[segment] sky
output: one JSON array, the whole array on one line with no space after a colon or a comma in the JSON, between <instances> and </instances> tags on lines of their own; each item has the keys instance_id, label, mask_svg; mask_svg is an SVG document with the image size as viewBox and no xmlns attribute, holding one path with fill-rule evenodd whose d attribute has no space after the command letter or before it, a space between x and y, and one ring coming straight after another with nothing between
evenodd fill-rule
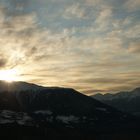
<instances>
[{"instance_id":1,"label":"sky","mask_svg":"<svg viewBox=\"0 0 140 140\"><path fill-rule=\"evenodd\" d=\"M15 80L31 82L37 84L45 86L60 86L73 88L88 95L96 93L106 93L110 92L113 93L124 90L130 90L136 87L140 86L140 0L0 0L0 79L8 74L7 71L13 72L14 78Z\"/></svg>"}]
</instances>

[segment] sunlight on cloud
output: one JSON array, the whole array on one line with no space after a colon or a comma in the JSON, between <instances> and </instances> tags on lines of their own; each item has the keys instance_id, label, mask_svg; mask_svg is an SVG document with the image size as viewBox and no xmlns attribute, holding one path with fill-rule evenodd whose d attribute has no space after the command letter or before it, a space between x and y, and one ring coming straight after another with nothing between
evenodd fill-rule
<instances>
[{"instance_id":1,"label":"sunlight on cloud","mask_svg":"<svg viewBox=\"0 0 140 140\"><path fill-rule=\"evenodd\" d=\"M25 2L20 3L15 1L12 8L4 4L0 6L0 43L2 47L0 49L0 70L15 69L19 71L14 75L16 80L24 80L47 86L64 86L76 88L78 90L88 93L100 91L102 92L117 91L117 88L126 89L129 87L136 86L139 82L138 77L133 78L128 74L128 78L124 78L122 74L129 73L133 74L140 69L139 63L140 57L138 53L134 53L139 51L139 20L137 16L133 17L129 16L128 12L123 4L118 10L116 6L119 2L113 2L98 0L100 1L84 0L83 3L73 0L72 2L64 1L53 1L47 0L35 1L32 5L30 0L29 3ZM40 4L42 8L38 8ZM123 11L123 15L119 10Z\"/></svg>"}]
</instances>

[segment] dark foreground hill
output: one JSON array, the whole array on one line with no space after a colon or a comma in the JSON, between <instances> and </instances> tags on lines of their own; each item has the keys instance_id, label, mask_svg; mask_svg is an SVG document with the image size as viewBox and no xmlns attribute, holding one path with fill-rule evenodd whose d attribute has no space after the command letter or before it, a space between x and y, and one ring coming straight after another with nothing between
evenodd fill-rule
<instances>
[{"instance_id":1,"label":"dark foreground hill","mask_svg":"<svg viewBox=\"0 0 140 140\"><path fill-rule=\"evenodd\" d=\"M121 92L114 94L108 94L110 93L106 94L102 95L103 94L97 94L92 96L93 98L105 103L106 104L110 105L122 111L131 113L132 114L138 116L140 116L140 88L137 88L129 92Z\"/></svg>"},{"instance_id":2,"label":"dark foreground hill","mask_svg":"<svg viewBox=\"0 0 140 140\"><path fill-rule=\"evenodd\" d=\"M55 88L57 87L47 88L38 86L31 84L20 82L13 85L8 85L9 89L1 90L0 97L0 139L10 139L14 138L16 140L44 140L63 139L72 140L70 139L97 140L111 139L128 140L134 138L140 139L139 132L140 128L140 124L138 119L132 116L122 112L96 100L82 94L78 92L73 89L65 88Z\"/></svg>"}]
</instances>

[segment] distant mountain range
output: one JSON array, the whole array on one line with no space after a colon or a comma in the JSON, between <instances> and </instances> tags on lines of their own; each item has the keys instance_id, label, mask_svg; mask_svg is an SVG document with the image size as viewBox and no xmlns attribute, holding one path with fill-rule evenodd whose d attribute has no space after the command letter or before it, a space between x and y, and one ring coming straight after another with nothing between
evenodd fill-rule
<instances>
[{"instance_id":1,"label":"distant mountain range","mask_svg":"<svg viewBox=\"0 0 140 140\"><path fill-rule=\"evenodd\" d=\"M109 93L102 95L104 94L98 94L90 96L93 97L93 98L98 100L104 103L112 106L122 111L131 113L135 115L140 116L140 87L138 88L137 88L129 92L120 92L115 94L111 94Z\"/></svg>"},{"instance_id":2,"label":"distant mountain range","mask_svg":"<svg viewBox=\"0 0 140 140\"><path fill-rule=\"evenodd\" d=\"M17 131L20 136L17 136L23 139L22 135L25 133L24 136L31 135L32 138L27 137L27 139L35 139L34 136L39 135L39 139L41 139L40 137L44 137L42 139L46 139L49 135L51 140L52 140L52 137L56 138L59 136L66 136L65 139L79 139L83 136L87 140L93 139L95 135L100 137L102 134L113 135L117 133L127 132L132 134L140 130L140 124L139 120L132 116L126 113L121 112L116 109L97 100L82 94L75 90L70 88L50 87L44 87L36 85L23 82L6 83L2 81L0 83L0 133L0 137L4 135L4 138L7 134L8 131L12 135L17 135ZM99 140L103 138L97 139Z\"/></svg>"}]
</instances>

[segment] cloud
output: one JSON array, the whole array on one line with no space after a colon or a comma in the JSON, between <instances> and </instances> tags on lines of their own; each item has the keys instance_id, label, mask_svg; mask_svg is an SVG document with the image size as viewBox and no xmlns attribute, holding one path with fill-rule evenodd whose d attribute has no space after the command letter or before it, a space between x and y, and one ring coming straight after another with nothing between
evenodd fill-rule
<instances>
[{"instance_id":1,"label":"cloud","mask_svg":"<svg viewBox=\"0 0 140 140\"><path fill-rule=\"evenodd\" d=\"M112 27L113 15L112 7L110 6L106 7L105 5L105 7L101 7L94 12L93 10L93 13L96 13L94 19L94 21L92 25L93 26L92 29L93 27L93 32L103 32L108 30Z\"/></svg>"},{"instance_id":2,"label":"cloud","mask_svg":"<svg viewBox=\"0 0 140 140\"><path fill-rule=\"evenodd\" d=\"M140 23L138 20L136 26L135 24L131 26L132 27L127 29L126 31L125 29L123 34L127 37L127 38L132 39L138 38L139 40L140 36L140 27L139 23Z\"/></svg>"},{"instance_id":3,"label":"cloud","mask_svg":"<svg viewBox=\"0 0 140 140\"><path fill-rule=\"evenodd\" d=\"M65 11L64 12L64 16L63 14L64 18L68 19L75 18L86 18L86 12L84 8L83 9L79 3L74 4L76 3L73 4L73 5L66 7Z\"/></svg>"},{"instance_id":4,"label":"cloud","mask_svg":"<svg viewBox=\"0 0 140 140\"><path fill-rule=\"evenodd\" d=\"M17 5L21 5L25 6L29 5L30 1L31 0L23 0L25 1L21 0L11 0L10 3L12 6L13 4L15 8Z\"/></svg>"},{"instance_id":5,"label":"cloud","mask_svg":"<svg viewBox=\"0 0 140 140\"><path fill-rule=\"evenodd\" d=\"M4 67L7 63L7 59L3 58L0 58L0 69Z\"/></svg>"},{"instance_id":6,"label":"cloud","mask_svg":"<svg viewBox=\"0 0 140 140\"><path fill-rule=\"evenodd\" d=\"M136 78L140 76L140 72L138 71L132 71L134 72L129 72L119 73L119 76L121 77L128 78L126 77L132 78Z\"/></svg>"},{"instance_id":7,"label":"cloud","mask_svg":"<svg viewBox=\"0 0 140 140\"><path fill-rule=\"evenodd\" d=\"M1 30L0 35L0 43L2 47L0 49L3 54L3 55L7 56L9 61L8 62L7 66L14 67L21 64L26 63L28 58L28 62L29 62L38 50L37 48L42 38L37 37L40 33L40 31L37 25L36 20L36 15L35 13L21 14L20 15L14 14L11 15L7 14L9 11L8 7L7 7L4 5L0 7L0 13L1 17L0 26Z\"/></svg>"},{"instance_id":8,"label":"cloud","mask_svg":"<svg viewBox=\"0 0 140 140\"><path fill-rule=\"evenodd\" d=\"M32 4L30 0L23 1L19 0L10 0L11 4L1 2L0 11L0 30L1 28L0 37L0 51L2 54L0 58L0 68L3 69L18 68L20 71L21 80L30 81L44 85L55 86L65 86L75 88L80 91L83 91L89 94L91 92L103 92L116 91L120 89L128 89L128 87L135 87L139 82L138 78L140 65L139 64L140 57L138 53L139 49L139 44L137 40L139 39L139 20L136 15L131 17L123 7L116 8L115 5L120 5L120 1L115 2L111 1L93 0L82 0L63 1L65 0L57 1L43 0L39 1L35 0Z\"/></svg>"},{"instance_id":9,"label":"cloud","mask_svg":"<svg viewBox=\"0 0 140 140\"><path fill-rule=\"evenodd\" d=\"M96 8L96 10L99 9L107 8L108 6L108 8L113 5L107 1L101 0L84 0L86 4L86 5Z\"/></svg>"},{"instance_id":10,"label":"cloud","mask_svg":"<svg viewBox=\"0 0 140 140\"><path fill-rule=\"evenodd\" d=\"M89 95L92 95L98 93L104 93L102 94L111 93L116 93L122 91L120 92L125 91L129 91L134 89L135 88L139 87L140 81L140 80L134 80L129 82L123 83L123 81L119 80L121 81L119 82L124 84L116 84L110 83L110 87L109 85L103 86L102 85L102 90L99 85L97 89L97 86L91 86L87 88L89 89L84 88L86 89L79 89L84 93L85 93Z\"/></svg>"},{"instance_id":11,"label":"cloud","mask_svg":"<svg viewBox=\"0 0 140 140\"><path fill-rule=\"evenodd\" d=\"M140 9L140 1L138 0L133 1L135 0L126 0L126 4L125 2L124 6L128 11L133 12L131 11L136 11Z\"/></svg>"},{"instance_id":12,"label":"cloud","mask_svg":"<svg viewBox=\"0 0 140 140\"><path fill-rule=\"evenodd\" d=\"M130 78L123 79L119 77L120 78L115 77L113 78L98 78L84 79L79 80L79 81L83 81L85 83L90 83L103 84L114 84L112 85L123 83L127 83L131 81L134 81L134 79L128 79Z\"/></svg>"},{"instance_id":13,"label":"cloud","mask_svg":"<svg viewBox=\"0 0 140 140\"><path fill-rule=\"evenodd\" d=\"M103 22L108 19L112 16L112 12L111 9L102 9L99 14L98 18L96 20L97 23L99 23Z\"/></svg>"},{"instance_id":14,"label":"cloud","mask_svg":"<svg viewBox=\"0 0 140 140\"><path fill-rule=\"evenodd\" d=\"M131 44L130 42L129 48L129 52L136 53L140 53L140 42L132 42Z\"/></svg>"}]
</instances>

